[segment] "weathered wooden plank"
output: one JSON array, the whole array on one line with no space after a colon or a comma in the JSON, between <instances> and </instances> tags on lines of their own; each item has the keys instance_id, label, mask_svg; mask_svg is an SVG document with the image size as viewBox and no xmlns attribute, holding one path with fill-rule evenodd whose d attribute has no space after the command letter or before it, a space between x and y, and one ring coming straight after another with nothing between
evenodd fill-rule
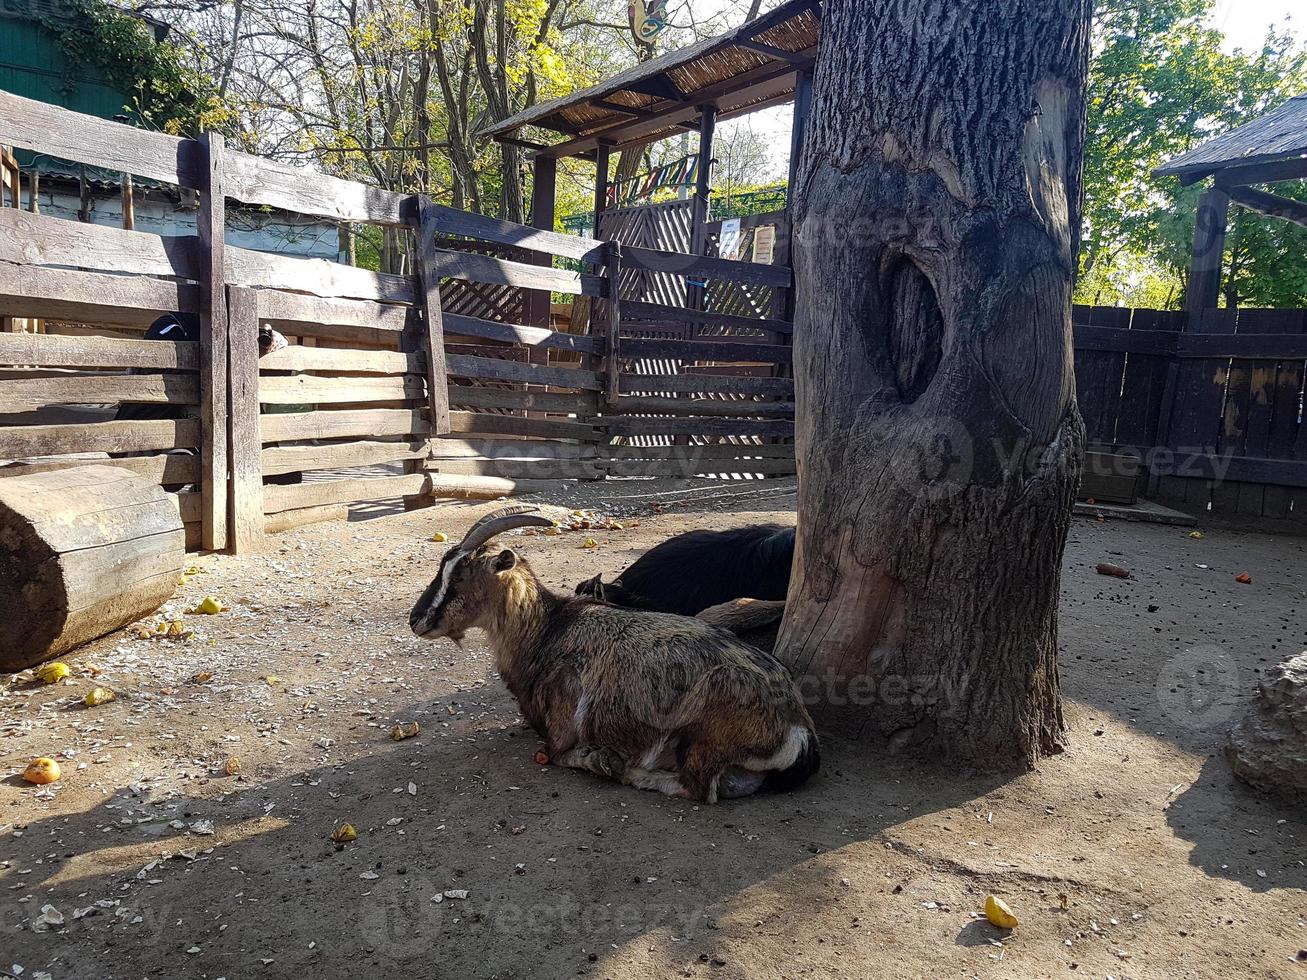
<instances>
[{"instance_id":1,"label":"weathered wooden plank","mask_svg":"<svg viewBox=\"0 0 1307 980\"><path fill-rule=\"evenodd\" d=\"M395 226L404 224L405 195L299 168L265 158L237 152L228 152L226 164L227 195L246 203L270 206L304 214L319 215L341 221L375 223Z\"/></svg>"},{"instance_id":2,"label":"weathered wooden plank","mask_svg":"<svg viewBox=\"0 0 1307 980\"><path fill-rule=\"evenodd\" d=\"M383 377L327 377L303 375L285 376L264 376L259 383L258 398L259 403L276 405L335 404L426 399L426 387L424 379L417 374Z\"/></svg>"},{"instance_id":3,"label":"weathered wooden plank","mask_svg":"<svg viewBox=\"0 0 1307 980\"><path fill-rule=\"evenodd\" d=\"M1116 443L1124 445L1155 445L1158 437L1158 427L1166 381L1170 368L1175 362L1173 356L1130 353L1126 362L1120 391L1115 436ZM1144 331L1169 334L1174 338L1184 322L1184 313L1166 311L1134 310L1129 332Z\"/></svg>"},{"instance_id":4,"label":"weathered wooden plank","mask_svg":"<svg viewBox=\"0 0 1307 980\"><path fill-rule=\"evenodd\" d=\"M422 351L424 355L428 405L433 433L443 433L449 430L449 414L448 375L445 346L445 328L439 276L429 262L430 249L426 246L436 235L435 223L441 216L436 206L426 198L417 198L416 204L420 209L418 228L419 241L417 290L421 300L421 323Z\"/></svg>"},{"instance_id":5,"label":"weathered wooden plank","mask_svg":"<svg viewBox=\"0 0 1307 980\"><path fill-rule=\"evenodd\" d=\"M199 368L199 345L194 342L150 341L106 339L91 337L68 337L44 334L16 334L0 333L0 364L46 367L173 369L195 371Z\"/></svg>"},{"instance_id":6,"label":"weathered wooden plank","mask_svg":"<svg viewBox=\"0 0 1307 980\"><path fill-rule=\"evenodd\" d=\"M292 289L327 298L340 298L410 304L415 302L416 290L413 278L375 272L322 259L285 256L239 248L227 248L226 260L229 282L235 285L284 290Z\"/></svg>"},{"instance_id":7,"label":"weathered wooden plank","mask_svg":"<svg viewBox=\"0 0 1307 980\"><path fill-rule=\"evenodd\" d=\"M1076 323L1073 328L1074 347L1078 351L1096 351L1165 356L1175 353L1177 334L1172 331L1124 329Z\"/></svg>"},{"instance_id":8,"label":"weathered wooden plank","mask_svg":"<svg viewBox=\"0 0 1307 980\"><path fill-rule=\"evenodd\" d=\"M6 145L152 179L197 190L205 186L206 176L203 150L197 142L97 118L0 91L0 140Z\"/></svg>"},{"instance_id":9,"label":"weathered wooden plank","mask_svg":"<svg viewBox=\"0 0 1307 980\"><path fill-rule=\"evenodd\" d=\"M298 328L306 324L342 327L358 327L400 333L405 327L410 307L403 305L305 295L277 289L264 289L256 291L260 319L278 328L298 332Z\"/></svg>"},{"instance_id":10,"label":"weathered wooden plank","mask_svg":"<svg viewBox=\"0 0 1307 980\"><path fill-rule=\"evenodd\" d=\"M710 445L641 447L637 446L600 445L597 450L600 457L621 460L731 460L743 457L770 459L794 459L796 447L791 443L770 443L761 445L717 444Z\"/></svg>"},{"instance_id":11,"label":"weathered wooden plank","mask_svg":"<svg viewBox=\"0 0 1307 980\"><path fill-rule=\"evenodd\" d=\"M726 419L699 417L656 418L641 416L612 417L607 415L603 420L609 436L676 435L744 435L782 437L792 437L794 433L794 422L785 420L755 419Z\"/></svg>"},{"instance_id":12,"label":"weathered wooden plank","mask_svg":"<svg viewBox=\"0 0 1307 980\"><path fill-rule=\"evenodd\" d=\"M743 361L769 363L789 363L792 359L792 347L785 345L737 341L697 339L693 340L669 340L633 339L624 337L621 341L620 355L622 359L636 359L640 358L717 361Z\"/></svg>"},{"instance_id":13,"label":"weathered wooden plank","mask_svg":"<svg viewBox=\"0 0 1307 980\"><path fill-rule=\"evenodd\" d=\"M259 360L262 371L304 371L401 375L422 373L425 365L420 355L415 352L354 350L292 345L266 355Z\"/></svg>"},{"instance_id":14,"label":"weathered wooden plank","mask_svg":"<svg viewBox=\"0 0 1307 980\"><path fill-rule=\"evenodd\" d=\"M638 477L645 476L686 478L708 475L735 476L776 476L793 475L798 471L794 459L720 460L687 458L679 460L608 460L605 467L608 475L616 477Z\"/></svg>"},{"instance_id":15,"label":"weathered wooden plank","mask_svg":"<svg viewBox=\"0 0 1307 980\"><path fill-rule=\"evenodd\" d=\"M429 447L431 459L476 458L509 459L594 459L597 455L597 447L593 445L554 442L545 440L524 440L518 441L483 439L462 439L451 436L444 436L432 440Z\"/></svg>"},{"instance_id":16,"label":"weathered wooden plank","mask_svg":"<svg viewBox=\"0 0 1307 980\"><path fill-rule=\"evenodd\" d=\"M673 375L646 375L622 374L619 384L621 392L647 394L664 392L772 396L792 398L794 394L794 383L792 379L782 378L755 378L696 373Z\"/></svg>"},{"instance_id":17,"label":"weathered wooden plank","mask_svg":"<svg viewBox=\"0 0 1307 980\"><path fill-rule=\"evenodd\" d=\"M395 461L426 458L429 446L424 439L392 442L364 441L312 446L281 446L265 448L262 453L262 472L266 475L376 465Z\"/></svg>"},{"instance_id":18,"label":"weathered wooden plank","mask_svg":"<svg viewBox=\"0 0 1307 980\"><path fill-rule=\"evenodd\" d=\"M341 479L282 486L270 485L264 489L264 512L271 514L293 509L423 494L429 485L427 476L421 473L385 477Z\"/></svg>"},{"instance_id":19,"label":"weathered wooden plank","mask_svg":"<svg viewBox=\"0 0 1307 980\"><path fill-rule=\"evenodd\" d=\"M126 276L5 263L0 269L0 310L7 314L59 320L86 321L107 325L147 326L162 312L199 312L201 295L194 285L136 275Z\"/></svg>"},{"instance_id":20,"label":"weathered wooden plank","mask_svg":"<svg viewBox=\"0 0 1307 980\"><path fill-rule=\"evenodd\" d=\"M118 375L67 375L27 380L12 379L0 381L0 413L28 412L47 405L76 404L111 404L125 402L191 405L198 403L199 389L195 374Z\"/></svg>"},{"instance_id":21,"label":"weathered wooden plank","mask_svg":"<svg viewBox=\"0 0 1307 980\"><path fill-rule=\"evenodd\" d=\"M601 438L600 430L594 426L573 422L527 419L515 417L482 413L452 412L450 433L471 433L489 437L502 436L531 437L546 439L560 439L593 442Z\"/></svg>"},{"instance_id":22,"label":"weathered wooden plank","mask_svg":"<svg viewBox=\"0 0 1307 980\"><path fill-rule=\"evenodd\" d=\"M229 322L230 366L229 441L231 465L228 506L230 518L229 545L234 554L248 554L260 548L264 536L263 491L259 421L262 393L257 336L259 323L257 298L252 290L239 287L228 287L227 304Z\"/></svg>"},{"instance_id":23,"label":"weathered wooden plank","mask_svg":"<svg viewBox=\"0 0 1307 980\"><path fill-rule=\"evenodd\" d=\"M603 383L595 372L583 368L553 367L492 358L448 354L446 360L448 373L455 376L501 381L510 381L588 390L599 390Z\"/></svg>"},{"instance_id":24,"label":"weathered wooden plank","mask_svg":"<svg viewBox=\"0 0 1307 980\"><path fill-rule=\"evenodd\" d=\"M627 267L653 272L702 278L721 279L744 284L786 288L793 284L792 271L787 267L740 261L625 245L623 249L623 260Z\"/></svg>"},{"instance_id":25,"label":"weathered wooden plank","mask_svg":"<svg viewBox=\"0 0 1307 980\"><path fill-rule=\"evenodd\" d=\"M202 304L200 319L200 363L201 487L203 496L202 543L205 550L225 549L228 544L228 327L226 303L227 267L225 240L225 148L222 133L210 132L200 138L207 151L207 179L202 186L197 214L197 278L201 284Z\"/></svg>"},{"instance_id":26,"label":"weathered wooden plank","mask_svg":"<svg viewBox=\"0 0 1307 980\"><path fill-rule=\"evenodd\" d=\"M603 478L604 471L597 460L537 459L487 459L452 458L428 460L425 464L426 471L434 473L494 476L516 480L528 480L573 479L594 480Z\"/></svg>"},{"instance_id":27,"label":"weathered wooden plank","mask_svg":"<svg viewBox=\"0 0 1307 980\"><path fill-rule=\"evenodd\" d=\"M1180 335L1176 352L1181 358L1221 358L1307 360L1307 335L1234 333L1205 335L1185 333Z\"/></svg>"},{"instance_id":28,"label":"weathered wooden plank","mask_svg":"<svg viewBox=\"0 0 1307 980\"><path fill-rule=\"evenodd\" d=\"M1199 454L1177 453L1172 458L1163 457L1152 462L1151 468L1156 473L1223 482L1228 481L1271 484L1292 487L1307 487L1307 460L1288 460L1241 456L1230 457L1213 454Z\"/></svg>"},{"instance_id":29,"label":"weathered wooden plank","mask_svg":"<svg viewBox=\"0 0 1307 980\"><path fill-rule=\"evenodd\" d=\"M297 414L265 414L260 417L260 434L263 442L337 438L367 437L418 434L423 436L431 431L424 410L396 409L365 409L360 410L322 411Z\"/></svg>"},{"instance_id":30,"label":"weathered wooden plank","mask_svg":"<svg viewBox=\"0 0 1307 980\"><path fill-rule=\"evenodd\" d=\"M501 496L560 490L566 485L558 481L536 480L511 480L497 477L450 474L427 474L430 481L427 496L435 498L493 500Z\"/></svg>"},{"instance_id":31,"label":"weathered wooden plank","mask_svg":"<svg viewBox=\"0 0 1307 980\"><path fill-rule=\"evenodd\" d=\"M89 270L198 279L200 270L196 237L165 237L111 227L78 222L7 208L0 210L0 262L40 266L74 266Z\"/></svg>"},{"instance_id":32,"label":"weathered wooden plank","mask_svg":"<svg viewBox=\"0 0 1307 980\"><path fill-rule=\"evenodd\" d=\"M443 314L445 336L467 336L549 349L592 353L597 350L596 338L549 330L544 328L497 322L447 312Z\"/></svg>"},{"instance_id":33,"label":"weathered wooden plank","mask_svg":"<svg viewBox=\"0 0 1307 980\"><path fill-rule=\"evenodd\" d=\"M604 243L597 240L533 228L444 206L424 199L421 204L424 241L429 241L428 234L439 234L465 237L533 250L573 259L590 264L602 264Z\"/></svg>"},{"instance_id":34,"label":"weathered wooden plank","mask_svg":"<svg viewBox=\"0 0 1307 980\"><path fill-rule=\"evenodd\" d=\"M1303 227L1307 227L1307 203L1244 186L1224 185L1224 189L1230 199L1244 207L1262 214L1275 217L1295 223Z\"/></svg>"},{"instance_id":35,"label":"weathered wooden plank","mask_svg":"<svg viewBox=\"0 0 1307 980\"><path fill-rule=\"evenodd\" d=\"M347 521L349 516L348 506L342 504L328 504L285 511L269 515L265 518L264 527L266 534L276 534L313 524L331 521Z\"/></svg>"},{"instance_id":36,"label":"weathered wooden plank","mask_svg":"<svg viewBox=\"0 0 1307 980\"><path fill-rule=\"evenodd\" d=\"M103 454L96 454L91 458L84 456L63 456L37 457L27 461L11 463L0 466L0 477L74 468L96 462L128 470L153 483L164 485L176 485L194 483L199 479L199 459L193 454L165 453L157 455L110 458Z\"/></svg>"},{"instance_id":37,"label":"weathered wooden plank","mask_svg":"<svg viewBox=\"0 0 1307 980\"><path fill-rule=\"evenodd\" d=\"M147 421L113 421L90 424L18 426L0 427L0 458L9 459L87 452L136 452L199 446L200 440L200 426L197 419Z\"/></svg>"},{"instance_id":38,"label":"weathered wooden plank","mask_svg":"<svg viewBox=\"0 0 1307 980\"><path fill-rule=\"evenodd\" d=\"M764 330L782 334L793 333L793 324L785 321L710 312L643 302L624 301L622 311L623 323L646 321L657 323L688 323L714 327L734 329Z\"/></svg>"},{"instance_id":39,"label":"weathered wooden plank","mask_svg":"<svg viewBox=\"0 0 1307 980\"><path fill-rule=\"evenodd\" d=\"M607 253L608 296L605 306L604 334L605 340L604 365L604 396L607 404L615 405L620 393L621 353L621 322L623 301L619 292L623 267L622 244L615 240L609 243Z\"/></svg>"},{"instance_id":40,"label":"weathered wooden plank","mask_svg":"<svg viewBox=\"0 0 1307 980\"><path fill-rule=\"evenodd\" d=\"M643 397L626 395L620 397L611 410L618 413L633 414L663 414L723 417L794 417L795 402L739 400L719 400L695 398L655 397Z\"/></svg>"},{"instance_id":41,"label":"weathered wooden plank","mask_svg":"<svg viewBox=\"0 0 1307 980\"><path fill-rule=\"evenodd\" d=\"M598 410L598 399L594 392L559 393L549 392L512 390L464 385L451 385L449 389L451 405L461 408L484 409L510 409L547 412L583 416L594 416Z\"/></svg>"},{"instance_id":42,"label":"weathered wooden plank","mask_svg":"<svg viewBox=\"0 0 1307 980\"><path fill-rule=\"evenodd\" d=\"M1173 391L1168 400L1172 409L1167 432L1167 444L1173 448L1189 450L1206 450L1215 447L1221 421L1229 363L1228 359L1215 357L1206 359L1187 359L1179 363ZM1194 335L1232 333L1235 317L1234 311L1205 309L1190 312L1186 329L1178 343L1182 345L1194 340Z\"/></svg>"},{"instance_id":43,"label":"weathered wooden plank","mask_svg":"<svg viewBox=\"0 0 1307 980\"><path fill-rule=\"evenodd\" d=\"M606 296L606 283L602 277L528 264L470 252L458 252L432 247L423 250L422 258L432 275L521 288L591 296Z\"/></svg>"}]
</instances>

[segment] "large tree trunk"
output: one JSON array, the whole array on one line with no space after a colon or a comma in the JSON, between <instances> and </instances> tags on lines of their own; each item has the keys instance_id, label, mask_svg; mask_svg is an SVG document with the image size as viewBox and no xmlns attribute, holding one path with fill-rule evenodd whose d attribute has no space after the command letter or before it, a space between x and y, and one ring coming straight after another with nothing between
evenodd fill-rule
<instances>
[{"instance_id":1,"label":"large tree trunk","mask_svg":"<svg viewBox=\"0 0 1307 980\"><path fill-rule=\"evenodd\" d=\"M1070 309L1078 220L1089 19L1088 0L866 2L827 0L808 141L796 201L798 295L795 351L800 487L798 548L778 652L801 677L819 723L846 732L885 735L893 748L915 747L988 766L1032 761L1062 746L1063 728L1056 663L1059 572L1085 437L1074 397Z\"/></svg>"}]
</instances>

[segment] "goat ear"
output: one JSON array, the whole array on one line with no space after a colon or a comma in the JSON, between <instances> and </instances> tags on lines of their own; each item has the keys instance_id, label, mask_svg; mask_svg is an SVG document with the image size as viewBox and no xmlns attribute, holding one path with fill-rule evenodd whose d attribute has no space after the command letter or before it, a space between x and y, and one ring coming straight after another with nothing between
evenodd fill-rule
<instances>
[{"instance_id":1,"label":"goat ear","mask_svg":"<svg viewBox=\"0 0 1307 980\"><path fill-rule=\"evenodd\" d=\"M498 554L494 560L493 566L496 572L501 572L510 570L516 566L518 559L515 553L511 550L505 549Z\"/></svg>"}]
</instances>

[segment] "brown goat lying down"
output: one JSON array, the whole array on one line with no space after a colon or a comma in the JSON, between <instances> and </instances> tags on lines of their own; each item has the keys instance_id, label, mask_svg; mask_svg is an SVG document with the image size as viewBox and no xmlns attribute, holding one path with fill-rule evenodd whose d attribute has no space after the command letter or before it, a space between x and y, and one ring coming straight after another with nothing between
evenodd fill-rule
<instances>
[{"instance_id":1,"label":"brown goat lying down","mask_svg":"<svg viewBox=\"0 0 1307 980\"><path fill-rule=\"evenodd\" d=\"M443 558L439 572L411 611L410 626L419 637L461 639L469 628L485 630L500 673L527 720L543 738L551 761L601 774L638 787L707 802L764 791L785 791L801 785L820 765L814 725L785 666L725 630L689 617L616 608L588 597L556 595L544 586L521 556L492 542L494 536L516 527L550 525L530 507L505 507L481 520Z\"/></svg>"}]
</instances>

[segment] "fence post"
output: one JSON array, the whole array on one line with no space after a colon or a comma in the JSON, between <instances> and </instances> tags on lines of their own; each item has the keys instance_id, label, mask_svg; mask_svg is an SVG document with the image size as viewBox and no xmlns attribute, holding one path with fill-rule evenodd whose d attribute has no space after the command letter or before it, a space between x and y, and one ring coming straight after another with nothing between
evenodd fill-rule
<instances>
[{"instance_id":1,"label":"fence post","mask_svg":"<svg viewBox=\"0 0 1307 980\"><path fill-rule=\"evenodd\" d=\"M234 554L247 554L260 548L265 532L262 469L262 446L260 430L258 329L259 325L257 295L253 289L232 286L227 288L227 313L230 372L229 382L230 398L229 423L231 478L229 489L230 549Z\"/></svg>"},{"instance_id":2,"label":"fence post","mask_svg":"<svg viewBox=\"0 0 1307 980\"><path fill-rule=\"evenodd\" d=\"M439 277L432 271L432 265L428 259L436 237L434 218L425 198L415 198L418 210L417 233L417 260L418 282L421 305L426 373L426 385L432 437L447 434L450 430L448 380L443 335L443 321Z\"/></svg>"},{"instance_id":3,"label":"fence post","mask_svg":"<svg viewBox=\"0 0 1307 980\"><path fill-rule=\"evenodd\" d=\"M607 320L605 361L606 379L605 389L607 405L611 408L617 408L620 391L620 301L621 243L615 240L606 244Z\"/></svg>"},{"instance_id":4,"label":"fence post","mask_svg":"<svg viewBox=\"0 0 1307 980\"><path fill-rule=\"evenodd\" d=\"M202 273L200 281L201 297L200 354L201 440L202 546L205 550L222 550L228 545L228 525L227 334L224 245L225 210L224 167L224 142L221 133L208 133L200 138L206 150L207 179L201 192L197 223Z\"/></svg>"}]
</instances>

